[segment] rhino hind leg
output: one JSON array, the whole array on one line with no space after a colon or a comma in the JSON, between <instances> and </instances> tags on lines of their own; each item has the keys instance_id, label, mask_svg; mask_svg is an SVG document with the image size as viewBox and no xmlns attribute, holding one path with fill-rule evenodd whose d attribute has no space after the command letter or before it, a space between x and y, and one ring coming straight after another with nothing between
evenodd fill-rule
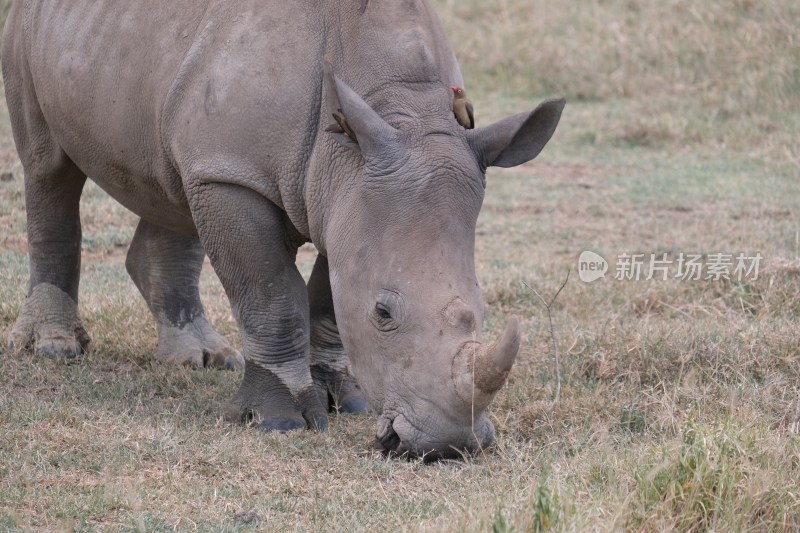
<instances>
[{"instance_id":1,"label":"rhino hind leg","mask_svg":"<svg viewBox=\"0 0 800 533\"><path fill-rule=\"evenodd\" d=\"M63 155L63 163L52 172L43 174L36 170L36 164L23 164L26 174L26 208L27 212L30 274L28 295L8 339L9 348L16 352L32 348L36 355L54 359L73 360L85 352L91 340L83 326L78 314L78 291L80 268L81 230L79 215L79 197L86 178Z\"/></svg>"},{"instance_id":2,"label":"rhino hind leg","mask_svg":"<svg viewBox=\"0 0 800 533\"><path fill-rule=\"evenodd\" d=\"M331 293L327 258L319 254L308 283L311 329L310 336L311 372L321 403L328 405L329 411L358 414L369 412L368 405L356 380L349 372L347 355L342 343L336 322Z\"/></svg>"},{"instance_id":3,"label":"rhino hind leg","mask_svg":"<svg viewBox=\"0 0 800 533\"><path fill-rule=\"evenodd\" d=\"M142 219L137 228L126 259L126 267L131 277L146 301L155 319L158 333L158 342L155 355L158 359L196 368L218 368L235 369L244 367L244 359L227 341L212 328L207 319L199 295L199 279L205 255L202 245L197 237L178 234L150 223Z\"/></svg>"},{"instance_id":4,"label":"rhino hind leg","mask_svg":"<svg viewBox=\"0 0 800 533\"><path fill-rule=\"evenodd\" d=\"M80 270L81 234L79 203L86 176L63 151L56 141L41 112L24 59L13 53L16 41L6 39L12 43L4 50L3 73L10 118L24 172L29 262L30 266L28 294L8 339L9 349L17 352L31 348L39 356L72 360L85 351L91 340L79 320L77 307Z\"/></svg>"}]
</instances>

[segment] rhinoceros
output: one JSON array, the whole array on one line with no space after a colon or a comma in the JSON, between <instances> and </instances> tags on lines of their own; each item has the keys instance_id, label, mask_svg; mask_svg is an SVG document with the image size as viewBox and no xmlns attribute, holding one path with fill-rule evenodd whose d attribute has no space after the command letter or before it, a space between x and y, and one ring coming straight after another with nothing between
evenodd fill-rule
<instances>
[{"instance_id":1,"label":"rhinoceros","mask_svg":"<svg viewBox=\"0 0 800 533\"><path fill-rule=\"evenodd\" d=\"M267 430L325 429L331 404L346 412L372 411L377 418L377 442L383 451L438 458L478 450L494 442L494 430L485 409L506 380L520 346L519 322L514 316L497 342L481 343L485 308L474 268L475 227L484 196L486 168L519 166L537 156L554 133L565 101L544 101L534 110L468 131L453 116L451 86L464 87L458 63L436 15L426 0L375 0L364 10L357 0L136 0L28 0L13 3L2 42L3 74L15 142L24 170L30 269L30 288L8 341L14 349L56 358L74 358L90 340L78 315L81 232L79 201L87 176L140 218L125 264L154 317L158 336L156 358L197 367L244 367L241 386L225 411L230 418ZM241 356L210 326L199 297L198 279L206 253L226 292L241 334ZM311 241L320 252L307 285L294 263L298 247ZM348 130L331 128L337 113Z\"/></svg>"}]
</instances>

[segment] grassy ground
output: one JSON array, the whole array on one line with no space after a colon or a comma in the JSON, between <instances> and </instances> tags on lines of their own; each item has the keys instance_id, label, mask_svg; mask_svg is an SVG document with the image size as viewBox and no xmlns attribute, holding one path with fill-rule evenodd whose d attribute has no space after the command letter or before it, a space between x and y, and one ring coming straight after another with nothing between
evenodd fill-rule
<instances>
[{"instance_id":1,"label":"grassy ground","mask_svg":"<svg viewBox=\"0 0 800 533\"><path fill-rule=\"evenodd\" d=\"M797 530L800 526L800 347L800 134L800 42L793 33L799 7L790 0L685 2L586 0L556 9L544 1L438 0L437 4L460 55L480 124L535 103L541 96L566 93L571 99L555 139L538 160L518 169L491 172L477 240L477 268L489 309L487 336L497 335L508 312L521 316L525 336L518 364L490 411L500 436L495 451L465 462L429 465L385 459L371 451L372 418L335 417L327 434L262 435L221 421L221 406L237 390L238 374L177 369L151 360L155 328L122 263L136 219L92 185L83 197L84 251L81 310L95 346L81 364L69 366L0 353L0 530L384 530L473 531L614 530ZM612 275L587 286L575 274L578 253L589 248L612 260L620 253L759 252L765 257L758 281L615 281ZM0 331L9 330L23 299L27 273L22 174L13 149L6 111L0 110L0 172L13 171L13 181L0 182ZM550 296L571 267L574 274L552 309L562 362L561 401L551 405L556 382L546 312L522 282ZM236 344L237 334L223 292L209 269L203 277L204 300L215 326ZM308 274L314 254L311 248L300 255L301 268Z\"/></svg>"}]
</instances>

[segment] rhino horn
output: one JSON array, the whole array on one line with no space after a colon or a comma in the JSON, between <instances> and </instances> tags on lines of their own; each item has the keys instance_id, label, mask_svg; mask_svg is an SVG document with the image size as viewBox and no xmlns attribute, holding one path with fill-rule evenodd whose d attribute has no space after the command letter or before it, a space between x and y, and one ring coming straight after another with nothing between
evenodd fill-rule
<instances>
[{"instance_id":1,"label":"rhino horn","mask_svg":"<svg viewBox=\"0 0 800 533\"><path fill-rule=\"evenodd\" d=\"M501 338L481 351L480 356L474 359L474 372L476 385L487 393L494 393L502 387L515 361L520 345L520 329L518 317L512 316L509 320Z\"/></svg>"},{"instance_id":2,"label":"rhino horn","mask_svg":"<svg viewBox=\"0 0 800 533\"><path fill-rule=\"evenodd\" d=\"M519 319L513 315L509 320L503 334L494 344L486 345L476 342L470 342L464 345L455 358L453 372L457 390L461 398L480 407L487 406L496 392L503 386L515 361L520 345L520 330Z\"/></svg>"}]
</instances>

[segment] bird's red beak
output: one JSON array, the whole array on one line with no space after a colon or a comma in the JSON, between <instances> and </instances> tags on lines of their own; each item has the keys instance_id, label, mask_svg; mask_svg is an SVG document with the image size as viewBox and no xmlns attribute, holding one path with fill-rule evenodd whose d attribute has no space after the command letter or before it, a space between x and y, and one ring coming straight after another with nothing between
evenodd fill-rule
<instances>
[{"instance_id":1,"label":"bird's red beak","mask_svg":"<svg viewBox=\"0 0 800 533\"><path fill-rule=\"evenodd\" d=\"M456 93L458 92L458 88L456 87L451 85L450 87L453 92Z\"/></svg>"}]
</instances>

